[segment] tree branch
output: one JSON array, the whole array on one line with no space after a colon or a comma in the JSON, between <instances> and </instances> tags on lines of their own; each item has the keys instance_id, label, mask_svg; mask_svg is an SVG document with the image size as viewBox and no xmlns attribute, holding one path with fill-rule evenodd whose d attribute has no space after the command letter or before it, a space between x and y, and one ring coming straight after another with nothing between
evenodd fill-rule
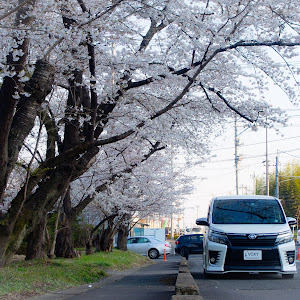
<instances>
[{"instance_id":1,"label":"tree branch","mask_svg":"<svg viewBox=\"0 0 300 300\"><path fill-rule=\"evenodd\" d=\"M217 54L241 47L260 47L264 46L269 47L276 46L287 47L291 47L300 46L300 42L289 42L281 40L276 41L239 41L231 45L224 47L217 48L206 60L205 55L200 61L196 62L190 67L186 67L175 71L175 68L169 67L171 74L176 75L184 75L191 70L196 67L204 65L205 67L207 64L207 62L211 61ZM157 80L153 77L149 77L149 78L138 81L132 82L128 82L128 86L123 89L128 90L134 88L140 87L151 83ZM157 76L163 79L166 77L166 74L161 74ZM206 54L208 50L207 47Z\"/></svg>"},{"instance_id":2,"label":"tree branch","mask_svg":"<svg viewBox=\"0 0 300 300\"><path fill-rule=\"evenodd\" d=\"M26 4L31 1L33 0L26 0L24 1L23 1L17 6L13 9L7 12L1 16L0 17L0 22L3 19L7 17L13 13L17 11Z\"/></svg>"},{"instance_id":3,"label":"tree branch","mask_svg":"<svg viewBox=\"0 0 300 300\"><path fill-rule=\"evenodd\" d=\"M91 237L97 229L105 222L116 217L117 216L119 215L116 213L114 214L113 214L103 219L93 228L91 232Z\"/></svg>"},{"instance_id":4,"label":"tree branch","mask_svg":"<svg viewBox=\"0 0 300 300\"><path fill-rule=\"evenodd\" d=\"M213 109L220 113L220 110L215 107L210 98L205 88L201 82L199 84L202 89L204 92L206 96L206 97L211 104Z\"/></svg>"},{"instance_id":5,"label":"tree branch","mask_svg":"<svg viewBox=\"0 0 300 300\"><path fill-rule=\"evenodd\" d=\"M252 123L254 123L254 120L251 119L246 116L238 111L238 110L231 105L230 104L226 99L222 96L220 91L217 91L213 88L209 88L209 90L215 93L216 93L216 94L219 98L223 100L223 101L226 105L229 108L243 118Z\"/></svg>"},{"instance_id":6,"label":"tree branch","mask_svg":"<svg viewBox=\"0 0 300 300\"><path fill-rule=\"evenodd\" d=\"M166 148L166 146L163 146L159 147L160 143L161 142L156 142L146 155L144 155L143 159L139 160L141 161L133 164L119 172L112 175L108 180L109 182L113 183L118 178L122 177L124 173L125 174L128 174L132 172L134 168L135 168L141 163L147 160L148 159L155 153ZM75 207L72 209L74 214L75 215L76 215L80 212L89 204L94 200L96 194L95 193L87 196ZM104 183L95 188L96 193L104 192L107 188L107 183Z\"/></svg>"}]
</instances>

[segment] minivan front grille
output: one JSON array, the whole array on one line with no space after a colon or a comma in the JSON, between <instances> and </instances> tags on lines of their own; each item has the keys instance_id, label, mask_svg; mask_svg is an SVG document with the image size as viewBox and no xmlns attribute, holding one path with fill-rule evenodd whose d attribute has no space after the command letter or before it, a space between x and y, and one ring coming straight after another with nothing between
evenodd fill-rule
<instances>
[{"instance_id":1,"label":"minivan front grille","mask_svg":"<svg viewBox=\"0 0 300 300\"><path fill-rule=\"evenodd\" d=\"M276 248L270 249L266 249L262 250L262 260L244 260L243 255L243 250L241 249L228 248L227 251L224 268L227 270L254 270L259 269L264 270L262 269L269 270L280 270L281 264L279 256L278 249Z\"/></svg>"},{"instance_id":2,"label":"minivan front grille","mask_svg":"<svg viewBox=\"0 0 300 300\"><path fill-rule=\"evenodd\" d=\"M257 235L257 237L253 239L249 239L248 235L241 235L229 234L227 235L231 245L234 247L270 247L274 246L277 236L275 235Z\"/></svg>"}]
</instances>

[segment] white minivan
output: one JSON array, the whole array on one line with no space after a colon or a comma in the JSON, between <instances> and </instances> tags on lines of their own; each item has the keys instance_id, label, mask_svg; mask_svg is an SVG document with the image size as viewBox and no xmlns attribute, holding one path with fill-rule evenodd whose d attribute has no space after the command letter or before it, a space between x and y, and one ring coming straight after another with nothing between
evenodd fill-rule
<instances>
[{"instance_id":1,"label":"white minivan","mask_svg":"<svg viewBox=\"0 0 300 300\"><path fill-rule=\"evenodd\" d=\"M225 196L213 198L210 204L207 218L201 218L196 220L196 224L206 226L203 244L204 248L203 255L203 265L206 278L211 274L222 274L230 272L273 272L282 274L282 278L293 278L297 271L295 261L295 244L290 226L296 224L295 218L286 218L285 214L279 199L269 196L247 195L245 196Z\"/></svg>"}]
</instances>

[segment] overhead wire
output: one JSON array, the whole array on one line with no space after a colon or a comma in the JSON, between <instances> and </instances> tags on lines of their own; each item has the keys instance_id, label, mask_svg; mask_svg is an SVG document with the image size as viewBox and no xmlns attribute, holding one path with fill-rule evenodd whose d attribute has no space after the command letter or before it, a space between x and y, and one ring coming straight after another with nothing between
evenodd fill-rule
<instances>
[{"instance_id":1,"label":"overhead wire","mask_svg":"<svg viewBox=\"0 0 300 300\"><path fill-rule=\"evenodd\" d=\"M291 139L300 138L300 136L295 136L293 137L285 138L273 140L268 141L268 143L276 142L281 141L287 140ZM210 150L213 152L214 151L218 151L225 150L234 149L234 146L230 146L232 147L227 147L215 149ZM250 146L254 146L260 144L265 144L265 141L261 142L246 144L244 145L245 147Z\"/></svg>"}]
</instances>

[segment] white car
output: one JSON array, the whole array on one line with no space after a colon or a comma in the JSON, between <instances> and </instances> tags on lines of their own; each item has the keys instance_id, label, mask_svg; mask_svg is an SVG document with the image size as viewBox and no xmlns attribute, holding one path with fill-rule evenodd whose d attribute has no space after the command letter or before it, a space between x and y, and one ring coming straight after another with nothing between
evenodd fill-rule
<instances>
[{"instance_id":1,"label":"white car","mask_svg":"<svg viewBox=\"0 0 300 300\"><path fill-rule=\"evenodd\" d=\"M127 241L127 249L131 251L133 251L142 255L149 256L150 259L155 259L162 255L166 252L166 254L169 254L171 249L171 245L167 242L165 241L161 241L155 238L148 236L136 236L134 237L129 237Z\"/></svg>"},{"instance_id":2,"label":"white car","mask_svg":"<svg viewBox=\"0 0 300 300\"><path fill-rule=\"evenodd\" d=\"M297 237L296 244L299 245L300 245L300 230L299 229L297 233Z\"/></svg>"},{"instance_id":3,"label":"white car","mask_svg":"<svg viewBox=\"0 0 300 300\"><path fill-rule=\"evenodd\" d=\"M294 238L289 226L295 225L297 221L293 218L287 218L280 203L279 199L267 196L223 196L212 199L208 214L208 218L197 219L196 224L206 226L206 231L204 237L204 256L203 261L204 273L207 278L211 274L221 274L231 272L273 272L280 273L285 278L293 278L297 270L295 260L295 247Z\"/></svg>"}]
</instances>

